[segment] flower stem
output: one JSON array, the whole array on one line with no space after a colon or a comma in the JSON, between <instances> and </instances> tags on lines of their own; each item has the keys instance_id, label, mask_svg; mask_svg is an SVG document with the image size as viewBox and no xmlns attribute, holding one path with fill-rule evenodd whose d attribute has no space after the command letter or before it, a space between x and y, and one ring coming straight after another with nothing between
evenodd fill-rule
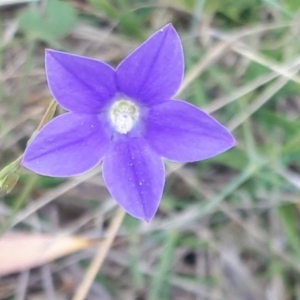
<instances>
[{"instance_id":1,"label":"flower stem","mask_svg":"<svg viewBox=\"0 0 300 300\"><path fill-rule=\"evenodd\" d=\"M5 167L1 170L0 171L0 190L2 190L6 192L6 193L10 193L18 181L20 174L19 169L20 171L23 155L22 153L15 161L14 161ZM44 115L43 116L37 128L34 132L31 137L28 141L27 144L29 144L36 135L43 127L45 125L52 119L55 113L57 107L57 103L55 100L51 100Z\"/></svg>"},{"instance_id":2,"label":"flower stem","mask_svg":"<svg viewBox=\"0 0 300 300\"><path fill-rule=\"evenodd\" d=\"M51 101L48 106L46 111L41 120L37 128L27 143L28 145L36 135L44 126L45 125L52 119L55 113L57 107L57 103L55 100L51 100Z\"/></svg>"},{"instance_id":3,"label":"flower stem","mask_svg":"<svg viewBox=\"0 0 300 300\"><path fill-rule=\"evenodd\" d=\"M100 243L95 256L88 269L85 275L83 280L79 286L72 300L82 300L86 299L86 296L90 288L106 257L116 235L121 225L126 213L123 209L119 208L118 209L107 231L107 235L105 239Z\"/></svg>"}]
</instances>

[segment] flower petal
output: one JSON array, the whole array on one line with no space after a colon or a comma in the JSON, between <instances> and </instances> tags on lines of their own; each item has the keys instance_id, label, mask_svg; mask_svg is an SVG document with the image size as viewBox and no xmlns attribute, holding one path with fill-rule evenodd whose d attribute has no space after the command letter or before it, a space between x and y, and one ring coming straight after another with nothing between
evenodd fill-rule
<instances>
[{"instance_id":1,"label":"flower petal","mask_svg":"<svg viewBox=\"0 0 300 300\"><path fill-rule=\"evenodd\" d=\"M110 193L124 210L134 217L148 221L154 216L158 208L159 203L162 196L165 178L165 173L163 161L149 146L146 140L139 138L126 139L118 140L113 143L104 158L103 167L103 177Z\"/></svg>"},{"instance_id":2,"label":"flower petal","mask_svg":"<svg viewBox=\"0 0 300 300\"><path fill-rule=\"evenodd\" d=\"M132 98L143 103L150 104L166 99L170 99L176 93L180 86L183 77L184 67L183 52L181 42L179 37L172 25L167 25L153 35L122 62L117 69L117 78L119 91Z\"/></svg>"},{"instance_id":3,"label":"flower petal","mask_svg":"<svg viewBox=\"0 0 300 300\"><path fill-rule=\"evenodd\" d=\"M66 113L52 120L46 125L42 129L28 146L24 154L22 165L27 168L39 174L56 177L67 177L81 174L91 169L100 163L110 143L109 138L99 119L96 115L83 115L72 113Z\"/></svg>"},{"instance_id":4,"label":"flower petal","mask_svg":"<svg viewBox=\"0 0 300 300\"><path fill-rule=\"evenodd\" d=\"M156 150L158 154L168 159L183 162L191 162L206 159L217 155L225 151L234 146L236 142L230 132L213 118L198 108L186 102L178 100L170 100L162 103L151 108L147 121L145 137L151 146Z\"/></svg>"},{"instance_id":5,"label":"flower petal","mask_svg":"<svg viewBox=\"0 0 300 300\"><path fill-rule=\"evenodd\" d=\"M114 69L108 65L100 61L80 56L52 50L46 50L46 71L48 83L51 91L53 95L60 105L67 110L80 113L97 113L108 104L109 100L113 98L116 92L115 73Z\"/></svg>"}]
</instances>

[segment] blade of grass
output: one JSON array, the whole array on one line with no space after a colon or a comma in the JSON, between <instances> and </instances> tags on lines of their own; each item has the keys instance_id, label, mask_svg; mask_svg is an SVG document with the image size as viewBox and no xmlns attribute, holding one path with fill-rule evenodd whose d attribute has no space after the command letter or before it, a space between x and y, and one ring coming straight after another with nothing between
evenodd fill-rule
<instances>
[{"instance_id":1,"label":"blade of grass","mask_svg":"<svg viewBox=\"0 0 300 300\"><path fill-rule=\"evenodd\" d=\"M165 300L170 299L170 281L172 266L174 259L174 257L178 235L176 231L171 231L167 233L167 234L162 254L160 260L159 264L156 270L156 276L153 277L151 285L149 297L148 299L151 300L163 299Z\"/></svg>"},{"instance_id":2,"label":"blade of grass","mask_svg":"<svg viewBox=\"0 0 300 300\"><path fill-rule=\"evenodd\" d=\"M12 212L10 216L6 219L0 229L0 236L2 236L5 232L12 224L15 217L31 194L37 182L38 178L38 176L34 174L34 176L33 174L27 182L26 180L26 184L23 190L16 199L14 203Z\"/></svg>"},{"instance_id":3,"label":"blade of grass","mask_svg":"<svg viewBox=\"0 0 300 300\"><path fill-rule=\"evenodd\" d=\"M278 208L278 213L280 218L289 244L295 253L296 254L300 253L300 243L298 225L298 221L297 210L294 204L287 204L279 207Z\"/></svg>"},{"instance_id":4,"label":"blade of grass","mask_svg":"<svg viewBox=\"0 0 300 300\"><path fill-rule=\"evenodd\" d=\"M282 87L288 83L289 79L289 78L284 77L278 79L269 87L253 102L245 109L228 123L228 127L230 130L234 130L239 126L254 113L260 108L274 96L274 94L278 92ZM299 66L294 69L293 70L291 75L295 74L299 71L300 67ZM298 60L298 63L300 63L300 60Z\"/></svg>"}]
</instances>

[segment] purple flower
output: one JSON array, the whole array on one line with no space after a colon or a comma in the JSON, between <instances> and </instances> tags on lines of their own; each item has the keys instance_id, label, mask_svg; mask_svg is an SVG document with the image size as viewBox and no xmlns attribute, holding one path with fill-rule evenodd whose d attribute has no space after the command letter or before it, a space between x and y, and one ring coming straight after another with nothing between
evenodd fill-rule
<instances>
[{"instance_id":1,"label":"purple flower","mask_svg":"<svg viewBox=\"0 0 300 300\"><path fill-rule=\"evenodd\" d=\"M119 204L132 216L148 221L155 215L163 192L165 177L163 158L180 162L191 162L206 159L222 153L235 145L235 140L228 130L210 116L196 107L184 101L171 99L179 88L182 81L184 70L183 50L179 37L172 25L168 25L157 32L120 63L116 70L100 61L84 57L52 50L46 51L46 72L49 86L53 95L60 105L69 112L54 118L41 130L25 150L22 165L39 174L56 177L67 177L81 174L93 168L103 160L103 177L109 191Z\"/></svg>"}]
</instances>

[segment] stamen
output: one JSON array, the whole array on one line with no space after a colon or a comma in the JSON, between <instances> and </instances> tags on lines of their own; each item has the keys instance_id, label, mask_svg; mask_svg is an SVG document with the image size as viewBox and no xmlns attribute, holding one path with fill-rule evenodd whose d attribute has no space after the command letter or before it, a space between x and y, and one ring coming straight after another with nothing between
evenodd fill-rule
<instances>
[{"instance_id":1,"label":"stamen","mask_svg":"<svg viewBox=\"0 0 300 300\"><path fill-rule=\"evenodd\" d=\"M114 103L110 111L110 114L111 120L114 126L116 131L122 134L126 134L131 131L137 120L139 115L138 107L132 102L127 100L121 100L115 103Z\"/></svg>"}]
</instances>

